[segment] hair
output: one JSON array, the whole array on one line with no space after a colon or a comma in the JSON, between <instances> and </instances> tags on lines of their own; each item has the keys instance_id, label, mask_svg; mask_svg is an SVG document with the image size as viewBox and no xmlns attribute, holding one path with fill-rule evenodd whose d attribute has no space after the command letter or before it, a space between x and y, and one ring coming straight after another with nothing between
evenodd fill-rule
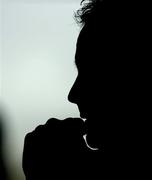
<instances>
[{"instance_id":1,"label":"hair","mask_svg":"<svg viewBox=\"0 0 152 180\"><path fill-rule=\"evenodd\" d=\"M75 18L77 23L80 25L84 26L86 24L91 21L91 22L99 19L98 17L100 16L103 11L104 7L104 2L106 1L102 0L82 0L80 5L82 6L75 14Z\"/></svg>"}]
</instances>

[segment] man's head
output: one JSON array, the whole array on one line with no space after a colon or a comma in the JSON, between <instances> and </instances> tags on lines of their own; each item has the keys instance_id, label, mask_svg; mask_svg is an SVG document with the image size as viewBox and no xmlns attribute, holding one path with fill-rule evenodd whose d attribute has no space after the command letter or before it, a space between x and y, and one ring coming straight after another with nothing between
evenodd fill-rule
<instances>
[{"instance_id":1,"label":"man's head","mask_svg":"<svg viewBox=\"0 0 152 180\"><path fill-rule=\"evenodd\" d=\"M121 44L122 33L120 29L122 25L120 15L118 19L116 5L114 9L113 3L109 4L107 2L109 1L95 0L88 1L83 1L84 5L82 9L78 10L77 17L82 26L82 29L78 37L76 53L75 57L75 61L78 71L78 75L76 80L69 94L69 101L73 103L77 104L80 111L80 116L87 119L86 123L88 126L88 141L92 146L97 147L102 146L107 135L112 127L112 122L114 122L114 118L118 111L120 111L120 103L122 91L121 91L123 87L120 85L121 79L120 70L118 66L121 61L122 64L122 60L121 56L123 52L123 44ZM123 70L125 71L125 67Z\"/></svg>"},{"instance_id":2,"label":"man's head","mask_svg":"<svg viewBox=\"0 0 152 180\"><path fill-rule=\"evenodd\" d=\"M69 101L73 103L77 104L79 109L81 118L87 119L88 125L89 134L94 134L94 137L99 136L99 131L101 132L101 125L99 130L96 128L99 127L99 123L104 122L103 119L105 112L107 101L107 88L105 85L105 79L108 75L105 69L108 67L105 67L107 62L106 59L106 53L107 41L106 43L107 36L105 33L106 29L104 20L102 16L104 10L104 6L102 1L98 0L99 1L89 1L89 3L84 5L82 9L78 11L77 15L77 19L82 26L83 26L78 38L76 52L75 57L75 61L78 71L78 75L76 80L69 94ZM94 145L95 142L96 137L91 144Z\"/></svg>"}]
</instances>

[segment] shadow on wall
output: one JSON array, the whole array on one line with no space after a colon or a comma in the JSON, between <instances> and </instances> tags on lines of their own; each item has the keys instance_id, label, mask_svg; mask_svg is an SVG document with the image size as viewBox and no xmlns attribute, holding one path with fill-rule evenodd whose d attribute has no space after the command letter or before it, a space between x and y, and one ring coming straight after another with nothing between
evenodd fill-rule
<instances>
[{"instance_id":1,"label":"shadow on wall","mask_svg":"<svg viewBox=\"0 0 152 180\"><path fill-rule=\"evenodd\" d=\"M10 158L11 156L7 153L9 152L8 149L10 146L8 139L8 132L6 120L7 120L7 115L3 108L2 107L0 103L0 180L24 180L24 178L20 172L20 168L19 170L18 166L12 166L12 164L10 164L11 160ZM17 176L16 174L17 171Z\"/></svg>"},{"instance_id":2,"label":"shadow on wall","mask_svg":"<svg viewBox=\"0 0 152 180\"><path fill-rule=\"evenodd\" d=\"M5 163L5 161L4 156L5 158L4 154L3 149L4 151L3 146L4 144L3 143L5 138L4 137L4 130L3 119L2 110L0 110L0 180L8 180L7 175L7 171Z\"/></svg>"}]
</instances>

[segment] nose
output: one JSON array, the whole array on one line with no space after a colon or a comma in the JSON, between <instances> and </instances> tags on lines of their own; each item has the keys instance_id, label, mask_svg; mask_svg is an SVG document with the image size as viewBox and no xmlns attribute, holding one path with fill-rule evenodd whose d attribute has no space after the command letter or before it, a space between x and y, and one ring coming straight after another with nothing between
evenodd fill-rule
<instances>
[{"instance_id":1,"label":"nose","mask_svg":"<svg viewBox=\"0 0 152 180\"><path fill-rule=\"evenodd\" d=\"M80 97L80 89L78 81L78 77L77 77L70 91L68 96L68 100L72 103L78 104Z\"/></svg>"}]
</instances>

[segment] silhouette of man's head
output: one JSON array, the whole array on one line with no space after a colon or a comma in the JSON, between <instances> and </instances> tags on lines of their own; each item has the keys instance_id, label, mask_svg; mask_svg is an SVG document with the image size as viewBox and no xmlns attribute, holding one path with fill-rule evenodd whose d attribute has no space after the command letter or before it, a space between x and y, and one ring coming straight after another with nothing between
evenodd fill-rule
<instances>
[{"instance_id":1,"label":"silhouette of man's head","mask_svg":"<svg viewBox=\"0 0 152 180\"><path fill-rule=\"evenodd\" d=\"M104 136L108 133L107 128L110 128L110 125L113 120L114 114L120 108L119 103L121 95L121 87L117 85L120 81L121 76L118 77L120 70L117 66L120 62L124 47L121 39L122 39L123 29L121 21L121 16L120 11L117 11L117 5L113 3L107 4L108 1L100 0L93 0L87 1L83 0L83 7L79 10L77 12L76 16L77 20L82 26L77 42L76 52L75 57L75 61L78 71L78 75L74 84L69 94L69 101L73 103L77 104L80 112L80 116L87 119L86 122L88 129L88 141L92 146L96 147L102 145L104 140Z\"/></svg>"},{"instance_id":2,"label":"silhouette of man's head","mask_svg":"<svg viewBox=\"0 0 152 180\"><path fill-rule=\"evenodd\" d=\"M92 146L97 146L98 142L99 133L103 132L101 129L101 124L104 124L106 119L108 99L109 93L108 95L109 90L107 87L108 82L107 79L109 75L107 71L108 47L109 39L107 31L108 30L106 25L107 23L106 19L108 18L105 14L105 8L104 1L98 0L92 0L87 3L83 0L84 4L82 9L78 10L76 16L77 20L82 26L82 28L78 38L77 43L75 58L75 62L78 70L78 75L74 84L69 94L69 101L73 103L77 104L79 109L81 118L87 119L88 129L88 136L92 137L87 139ZM100 123L100 128L98 127ZM100 141L101 144L101 138Z\"/></svg>"}]
</instances>

